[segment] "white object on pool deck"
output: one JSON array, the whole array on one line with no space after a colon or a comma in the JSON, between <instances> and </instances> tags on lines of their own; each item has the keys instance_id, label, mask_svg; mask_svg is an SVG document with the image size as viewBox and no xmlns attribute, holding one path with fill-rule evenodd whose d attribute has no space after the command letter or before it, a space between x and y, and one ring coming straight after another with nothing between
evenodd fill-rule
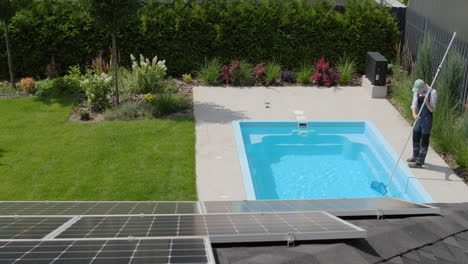
<instances>
[{"instance_id":1,"label":"white object on pool deck","mask_svg":"<svg viewBox=\"0 0 468 264\"><path fill-rule=\"evenodd\" d=\"M371 120L380 131L394 149L401 149L408 131L411 127L395 108L386 100L369 98L361 87L337 87L327 88L294 86L296 87L280 87L274 90L264 87L247 88L229 87L194 87L194 108L196 124L196 168L198 196L199 200L222 200L219 196L228 194L230 200L246 200L232 123L233 120L246 119L263 119L267 120L290 119L295 119L294 109L302 109L309 119L327 120L332 119L351 120L362 119ZM453 172L441 158L430 148L426 160L426 169L410 169L436 202L468 202L468 187ZM262 105L265 97L275 106L266 111L263 107L259 107L259 101ZM224 159L218 160L213 158L222 151ZM404 156L412 156L411 150L406 148Z\"/></svg>"}]
</instances>

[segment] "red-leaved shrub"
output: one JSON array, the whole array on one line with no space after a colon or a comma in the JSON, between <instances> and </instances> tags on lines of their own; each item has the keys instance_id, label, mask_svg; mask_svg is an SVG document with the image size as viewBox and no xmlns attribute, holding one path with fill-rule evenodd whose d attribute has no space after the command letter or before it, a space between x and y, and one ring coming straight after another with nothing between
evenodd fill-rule
<instances>
[{"instance_id":1,"label":"red-leaved shrub","mask_svg":"<svg viewBox=\"0 0 468 264\"><path fill-rule=\"evenodd\" d=\"M255 79L256 83L261 85L265 83L266 82L265 78L265 74L267 69L264 64L263 62L258 64L253 68L252 72L253 71L255 75Z\"/></svg>"},{"instance_id":2,"label":"red-leaved shrub","mask_svg":"<svg viewBox=\"0 0 468 264\"><path fill-rule=\"evenodd\" d=\"M94 72L97 74L105 73L109 72L110 66L110 62L107 62L103 56L103 52L101 50L99 56L93 59L92 62L91 66Z\"/></svg>"},{"instance_id":3,"label":"red-leaved shrub","mask_svg":"<svg viewBox=\"0 0 468 264\"><path fill-rule=\"evenodd\" d=\"M224 65L221 69L219 74L218 79L227 85L229 83L230 79L230 66L228 65Z\"/></svg>"},{"instance_id":4,"label":"red-leaved shrub","mask_svg":"<svg viewBox=\"0 0 468 264\"><path fill-rule=\"evenodd\" d=\"M230 83L234 83L238 74L240 70L240 61L236 59L234 59L231 64L232 65L224 65L221 69L219 74L218 79L219 80L226 84L226 85Z\"/></svg>"},{"instance_id":5,"label":"red-leaved shrub","mask_svg":"<svg viewBox=\"0 0 468 264\"><path fill-rule=\"evenodd\" d=\"M315 62L315 72L311 78L310 81L320 86L325 86L330 87L335 85L337 81L340 77L340 75L338 71L330 67L330 66L329 62L326 62L324 57L321 57L320 59Z\"/></svg>"}]
</instances>

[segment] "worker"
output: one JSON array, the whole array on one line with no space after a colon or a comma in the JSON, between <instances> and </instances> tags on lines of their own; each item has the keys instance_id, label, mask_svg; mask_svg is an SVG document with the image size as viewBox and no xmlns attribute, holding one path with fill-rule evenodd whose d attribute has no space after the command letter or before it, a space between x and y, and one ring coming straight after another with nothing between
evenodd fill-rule
<instances>
[{"instance_id":1,"label":"worker","mask_svg":"<svg viewBox=\"0 0 468 264\"><path fill-rule=\"evenodd\" d=\"M413 133L413 156L407 160L409 168L420 168L424 165L429 145L429 141L433 119L433 113L435 109L437 101L437 93L435 89L433 89L422 80L419 79L415 81L412 89L413 93L413 98L411 107L413 116L416 122ZM421 107L422 111L420 112Z\"/></svg>"}]
</instances>

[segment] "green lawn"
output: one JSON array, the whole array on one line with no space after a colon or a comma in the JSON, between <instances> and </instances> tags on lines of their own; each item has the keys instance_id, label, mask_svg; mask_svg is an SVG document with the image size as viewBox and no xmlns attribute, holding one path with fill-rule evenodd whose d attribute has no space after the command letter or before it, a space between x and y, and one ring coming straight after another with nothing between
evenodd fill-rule
<instances>
[{"instance_id":1,"label":"green lawn","mask_svg":"<svg viewBox=\"0 0 468 264\"><path fill-rule=\"evenodd\" d=\"M194 157L194 118L147 120L125 122L75 123L67 121L74 103L69 100L42 102L31 99L0 99L0 200L178 200L196 200Z\"/></svg>"}]
</instances>

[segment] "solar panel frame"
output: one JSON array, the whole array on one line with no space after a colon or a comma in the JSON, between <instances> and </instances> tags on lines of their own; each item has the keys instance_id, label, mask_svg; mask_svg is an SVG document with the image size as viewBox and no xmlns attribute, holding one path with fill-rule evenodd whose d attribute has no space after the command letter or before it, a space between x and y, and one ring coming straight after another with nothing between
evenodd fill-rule
<instances>
[{"instance_id":1,"label":"solar panel frame","mask_svg":"<svg viewBox=\"0 0 468 264\"><path fill-rule=\"evenodd\" d=\"M71 217L84 215L89 216L102 216L113 215L118 216L143 215L193 214L194 213L202 214L221 213L243 213L266 212L297 212L326 211L340 217L353 216L394 215L417 215L440 214L440 209L431 205L414 203L400 199L391 197L377 197L375 198L348 198L326 199L307 199L285 200L259 200L237 201L183 201L179 202L175 201L106 201L59 201L55 202L45 201L41 202L21 201L0 201L0 217L21 216L31 216L54 217L57 215ZM400 207L385 208L385 205L381 208L376 207L367 209L362 207L357 209L351 209L343 206L340 208L337 204L344 203L367 201L378 201L383 199L388 203L399 203ZM1 206L7 204L11 206L19 204L28 204L29 206L19 211L17 210L7 214ZM243 205L247 204L251 207L257 203L258 209L252 208L241 210L232 210L233 204ZM68 204L73 205L70 207L65 207L56 214L46 214L47 212L54 213L53 209ZM213 204L224 204L225 209L219 210L213 210ZM177 209L173 210L168 210L163 206L178 205ZM282 208L277 206L274 210L267 204L276 204L282 204ZM133 206L131 210L122 210L126 205ZM295 203L302 204L302 207L292 206L291 203ZM329 206L316 206L327 202ZM31 212L32 208L38 212L31 214L26 213ZM184 205L184 209L179 211L180 205ZM413 208L403 208L411 204ZM315 203L314 207L310 205L306 203ZM230 204L231 208L227 208L225 204ZM143 208L151 206L149 211ZM158 206L163 211L158 211ZM162 209L159 205L163 205Z\"/></svg>"},{"instance_id":2,"label":"solar panel frame","mask_svg":"<svg viewBox=\"0 0 468 264\"><path fill-rule=\"evenodd\" d=\"M75 239L132 237L164 237L209 236L211 242L216 243L249 242L276 241L287 241L292 234L298 240L348 239L366 237L366 231L345 221L325 212L302 212L276 213L228 214L195 214L189 215L129 216L122 217L116 216L95 217L83 216L74 224L55 237L59 239Z\"/></svg>"},{"instance_id":3,"label":"solar panel frame","mask_svg":"<svg viewBox=\"0 0 468 264\"><path fill-rule=\"evenodd\" d=\"M4 242L0 242L0 263L76 263L97 263L103 260L107 263L118 263L115 261L122 261L125 263L132 263L136 259L140 261L146 260L152 262L142 262L145 263L174 263L180 261L187 263L205 263L214 264L215 261L210 241L207 237L192 237L188 238L148 238L124 239L120 238L108 239L80 240L64 240L48 239L21 241L15 240ZM195 261L203 259L207 261Z\"/></svg>"},{"instance_id":4,"label":"solar panel frame","mask_svg":"<svg viewBox=\"0 0 468 264\"><path fill-rule=\"evenodd\" d=\"M70 217L13 217L4 217L0 218L0 240L17 239L31 238L35 239L39 239L43 238L58 228L71 219Z\"/></svg>"},{"instance_id":5,"label":"solar panel frame","mask_svg":"<svg viewBox=\"0 0 468 264\"><path fill-rule=\"evenodd\" d=\"M375 198L349 198L327 199L276 200L258 200L236 201L206 201L202 202L207 214L214 213L243 213L266 212L298 212L321 211L325 211L339 217L356 216L393 215L417 215L440 214L440 209L431 205L414 203L400 199L391 197L377 197ZM349 205L353 203L377 203L375 202L386 203L390 205L398 204L398 206L384 206L380 207L376 206L367 209L363 206L353 208Z\"/></svg>"},{"instance_id":6,"label":"solar panel frame","mask_svg":"<svg viewBox=\"0 0 468 264\"><path fill-rule=\"evenodd\" d=\"M0 203L0 217L5 216L20 215L43 216L51 216L58 215L63 216L96 215L127 215L150 214L186 214L200 213L200 207L199 202L195 201L82 201L36 201L4 201ZM20 206L24 205L23 207L14 209L12 207Z\"/></svg>"}]
</instances>

